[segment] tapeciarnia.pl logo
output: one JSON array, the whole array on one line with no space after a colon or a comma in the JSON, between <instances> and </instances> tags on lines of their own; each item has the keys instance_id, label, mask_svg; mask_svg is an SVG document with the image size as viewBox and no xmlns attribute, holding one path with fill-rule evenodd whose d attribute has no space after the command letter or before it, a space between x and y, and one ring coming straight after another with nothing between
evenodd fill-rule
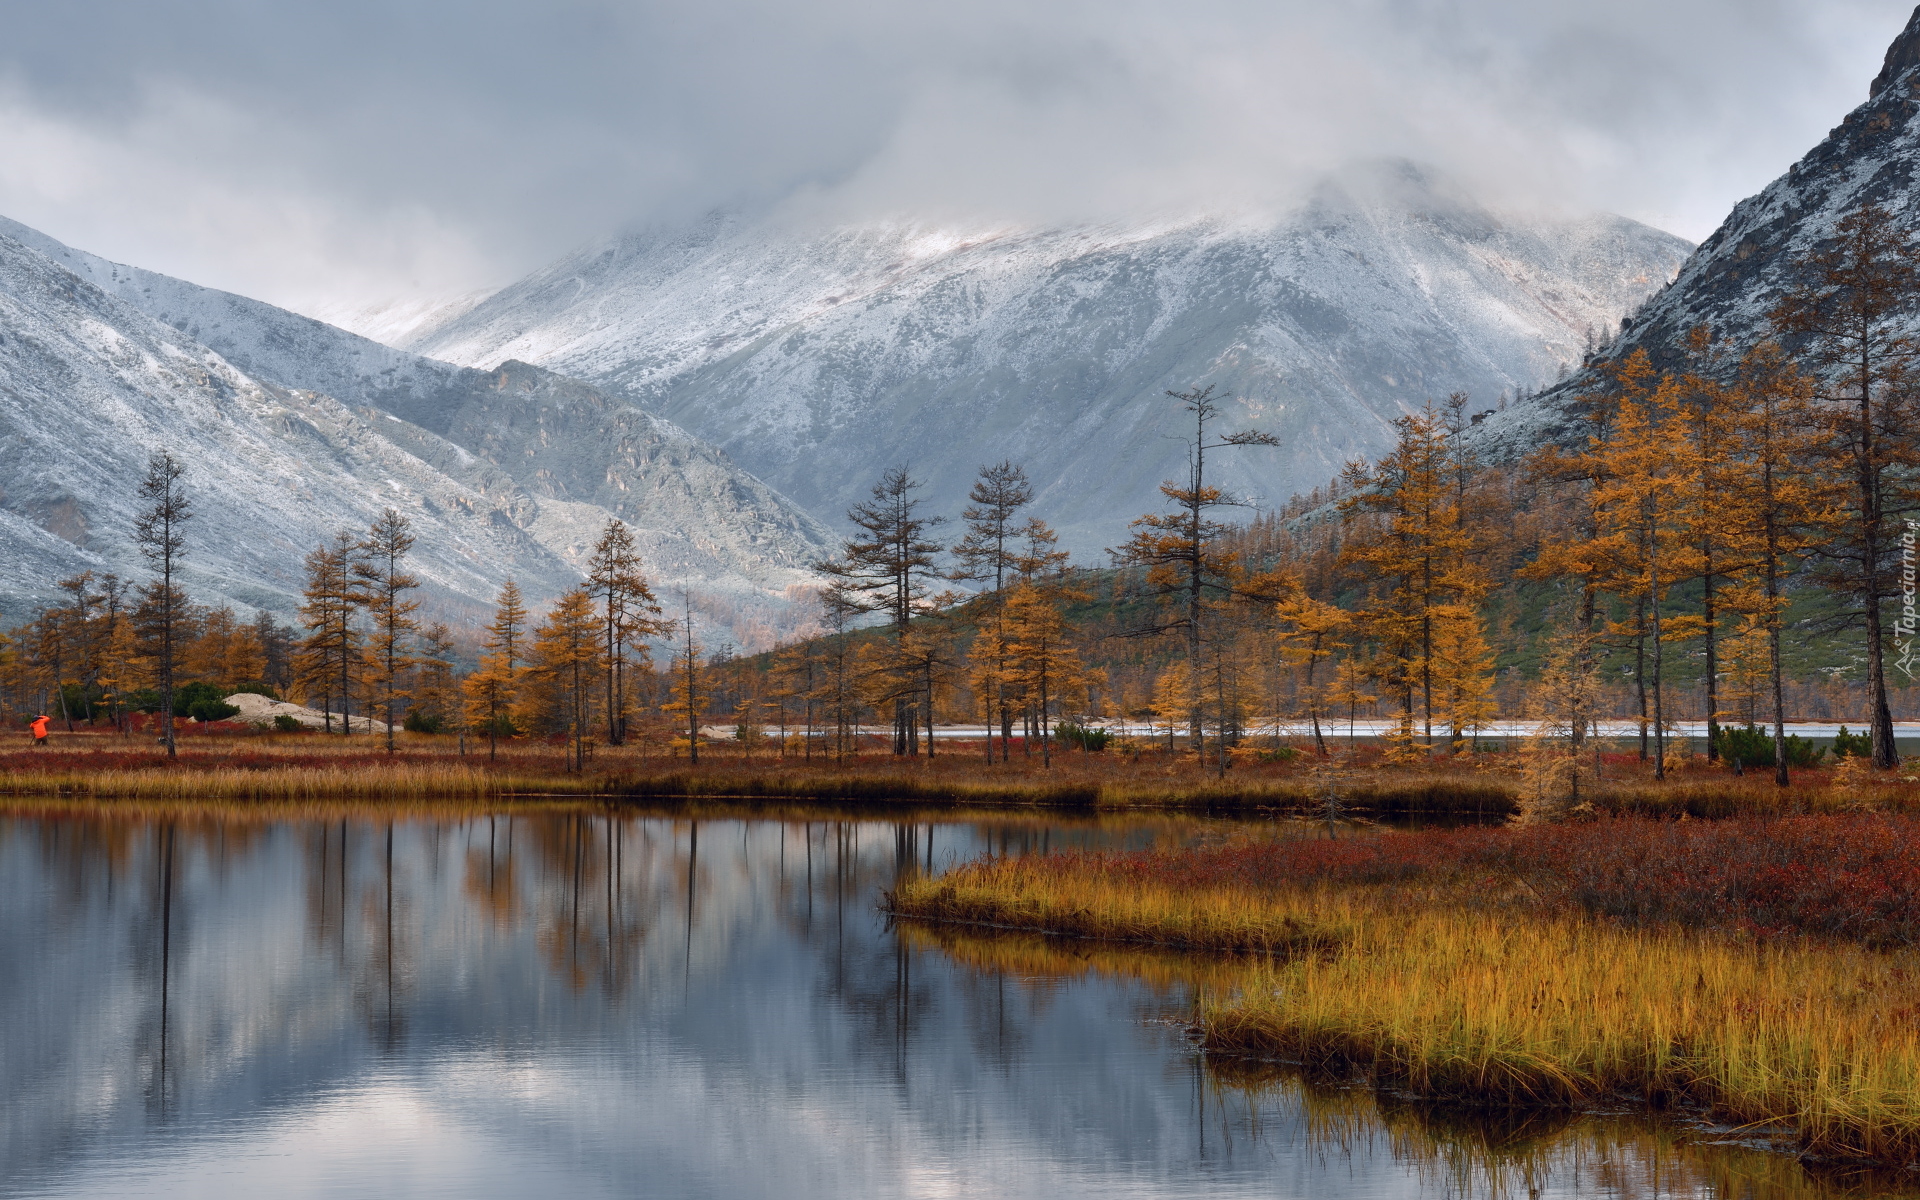
<instances>
[{"instance_id":1,"label":"tapeciarnia.pl logo","mask_svg":"<svg viewBox=\"0 0 1920 1200\"><path fill-rule=\"evenodd\" d=\"M1901 537L1902 555L1901 559L1902 611L1894 626L1894 646L1899 655L1894 665L1913 681L1920 666L1920 641L1915 638L1920 629L1920 613L1915 606L1920 589L1916 583L1916 531L1920 523L1910 518Z\"/></svg>"}]
</instances>

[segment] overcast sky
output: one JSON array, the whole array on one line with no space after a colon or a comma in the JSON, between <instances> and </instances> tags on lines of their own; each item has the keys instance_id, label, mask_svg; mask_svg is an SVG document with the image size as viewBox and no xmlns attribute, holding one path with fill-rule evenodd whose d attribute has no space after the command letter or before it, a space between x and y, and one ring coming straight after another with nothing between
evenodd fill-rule
<instances>
[{"instance_id":1,"label":"overcast sky","mask_svg":"<svg viewBox=\"0 0 1920 1200\"><path fill-rule=\"evenodd\" d=\"M1150 4L1125 0L681 0L677 3L354 0L0 0L0 212L101 255L305 309L503 283L581 243L630 224L679 221L716 206L803 202L832 214L921 213L960 219L1061 220L1209 206L1277 203L1314 174L1349 159L1404 154L1441 166L1496 203L1615 210L1698 240L1864 99L1885 49L1913 9L1903 0L1194 0Z\"/></svg>"}]
</instances>

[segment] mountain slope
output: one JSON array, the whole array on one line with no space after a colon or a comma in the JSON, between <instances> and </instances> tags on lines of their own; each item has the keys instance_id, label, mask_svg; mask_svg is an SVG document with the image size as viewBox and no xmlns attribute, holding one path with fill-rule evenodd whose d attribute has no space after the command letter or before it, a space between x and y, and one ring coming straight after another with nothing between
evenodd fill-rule
<instances>
[{"instance_id":1,"label":"mountain slope","mask_svg":"<svg viewBox=\"0 0 1920 1200\"><path fill-rule=\"evenodd\" d=\"M806 576L804 566L828 547L826 530L708 445L598 389L519 363L482 373L421 359L263 304L99 260L8 222L0 230L0 475L1 605L9 616L49 594L55 577L88 567L139 573L127 539L135 480L149 449L165 446L187 461L201 505L190 584L198 594L286 612L294 606L304 552L339 528L361 528L387 503L416 522L418 571L445 606L478 608L510 573L542 600L571 583L610 513L635 525L650 574L765 607Z\"/></svg>"},{"instance_id":2,"label":"mountain slope","mask_svg":"<svg viewBox=\"0 0 1920 1200\"><path fill-rule=\"evenodd\" d=\"M1738 203L1720 227L1691 254L1672 282L1624 321L1621 335L1605 350L1606 359L1616 359L1644 347L1660 365L1673 365L1689 331L1703 325L1738 348L1769 335L1767 314L1795 283L1794 261L1829 238L1840 219L1865 204L1881 204L1900 216L1909 229L1920 229L1920 55L1920 8L1890 47L1881 73L1872 84L1868 100L1845 117L1817 146L1758 194ZM1496 451L1514 457L1543 442L1579 436L1570 406L1581 392L1599 381L1595 372L1586 369L1550 391L1487 422L1482 435Z\"/></svg>"},{"instance_id":3,"label":"mountain slope","mask_svg":"<svg viewBox=\"0 0 1920 1200\"><path fill-rule=\"evenodd\" d=\"M424 354L484 366L516 358L615 386L723 448L757 474L821 514L844 510L888 464L909 463L937 511L956 512L979 465L1006 457L1025 463L1039 490L1039 508L1082 552L1117 542L1129 518L1158 505L1157 484L1184 471L1183 416L1163 391L1208 382L1235 398L1227 428L1252 423L1282 436L1283 449L1218 456L1220 483L1272 504L1386 444L1394 416L1459 389L1491 405L1501 393L1543 382L1580 357L1590 336L1665 281L1689 248L1680 240L1619 218L1521 223L1503 219L1411 164L1385 164L1330 180L1305 207L1279 221L1188 220L1141 225L965 232L912 224L868 225L815 233L721 216L686 234L629 236L557 263L411 341Z\"/></svg>"},{"instance_id":4,"label":"mountain slope","mask_svg":"<svg viewBox=\"0 0 1920 1200\"><path fill-rule=\"evenodd\" d=\"M295 604L304 553L338 529L364 527L389 503L410 513L420 533L417 572L440 597L483 597L511 570L543 590L558 588L572 573L565 562L509 522L492 522L467 489L383 437L366 417L329 397L262 384L167 326L131 308L11 238L0 236L0 480L4 480L0 522L0 600L9 619L51 594L56 577L89 568L145 577L130 540L138 480L151 450L167 448L184 463L197 514L190 526L186 584L196 597L287 611Z\"/></svg>"},{"instance_id":5,"label":"mountain slope","mask_svg":"<svg viewBox=\"0 0 1920 1200\"><path fill-rule=\"evenodd\" d=\"M742 599L779 593L806 578L805 565L824 554L831 540L824 527L713 449L673 425L597 388L513 362L489 372L465 369L408 354L262 303L99 259L7 222L0 231L31 242L49 258L168 327L168 336L210 347L239 374L311 404L326 398L353 412L395 451L409 455L466 493L468 506L519 529L563 564L579 568L610 513L634 526L650 573L660 580L683 580ZM564 569L535 591L547 595L568 576Z\"/></svg>"}]
</instances>

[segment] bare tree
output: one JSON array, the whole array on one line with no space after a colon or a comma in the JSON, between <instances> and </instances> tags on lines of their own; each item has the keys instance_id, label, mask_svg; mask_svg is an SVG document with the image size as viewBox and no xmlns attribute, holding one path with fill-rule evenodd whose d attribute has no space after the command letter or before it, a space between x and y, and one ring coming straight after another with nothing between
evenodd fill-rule
<instances>
[{"instance_id":1,"label":"bare tree","mask_svg":"<svg viewBox=\"0 0 1920 1200\"><path fill-rule=\"evenodd\" d=\"M601 622L605 645L604 664L608 744L623 745L626 731L625 670L629 654L637 648L645 661L645 638L672 633L677 623L661 619L661 608L643 572L630 530L615 518L608 523L588 565L588 589L602 607Z\"/></svg>"},{"instance_id":2,"label":"bare tree","mask_svg":"<svg viewBox=\"0 0 1920 1200\"><path fill-rule=\"evenodd\" d=\"M1204 619L1209 595L1222 598L1231 594L1231 559L1218 551L1217 545L1228 527L1208 515L1214 508L1244 504L1239 498L1205 482L1206 455L1209 450L1248 446L1272 447L1281 444L1273 435L1248 429L1208 441L1207 425L1219 415L1220 401L1214 399L1214 386L1165 393L1194 415L1195 433L1189 448L1189 477L1184 486L1169 480L1159 489L1176 511L1165 514L1149 514L1133 521L1134 536L1114 554L1121 561L1148 566L1149 580L1168 598L1180 597L1181 611L1174 619L1137 631L1144 636L1179 629L1186 633L1188 668L1190 743L1198 752L1203 750L1202 689L1202 648Z\"/></svg>"},{"instance_id":3,"label":"bare tree","mask_svg":"<svg viewBox=\"0 0 1920 1200\"><path fill-rule=\"evenodd\" d=\"M404 694L399 681L413 663L408 638L418 627L414 615L420 602L403 598L403 593L420 587L418 579L402 571L401 562L415 543L406 516L389 507L376 520L360 546L361 556L354 566L354 574L361 584L364 602L373 623L371 650L381 678L377 681L384 698L387 753L394 753L395 700Z\"/></svg>"},{"instance_id":4,"label":"bare tree","mask_svg":"<svg viewBox=\"0 0 1920 1200\"><path fill-rule=\"evenodd\" d=\"M158 634L157 675L161 702L163 738L169 757L176 757L173 705L176 630L187 608L187 598L173 580L185 551L184 525L194 514L181 482L185 468L165 451L154 453L137 491L144 506L136 517L134 529L136 545L159 577L145 589Z\"/></svg>"},{"instance_id":5,"label":"bare tree","mask_svg":"<svg viewBox=\"0 0 1920 1200\"><path fill-rule=\"evenodd\" d=\"M847 539L837 558L815 564L815 569L833 579L833 587L849 606L868 612L884 612L890 617L896 652L902 670L909 669L905 653L908 628L914 616L935 608L928 582L937 576L934 557L944 548L926 534L945 519L919 515L920 501L911 494L922 485L903 467L888 470L872 490L872 500L850 510L847 517L867 535ZM917 754L916 704L904 694L894 700L894 754ZM923 696L929 732L932 724L932 695Z\"/></svg>"}]
</instances>

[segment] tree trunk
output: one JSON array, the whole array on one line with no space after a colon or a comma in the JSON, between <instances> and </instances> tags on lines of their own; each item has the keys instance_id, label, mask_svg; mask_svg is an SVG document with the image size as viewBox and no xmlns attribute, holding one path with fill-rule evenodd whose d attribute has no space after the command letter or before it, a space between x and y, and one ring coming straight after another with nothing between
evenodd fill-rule
<instances>
[{"instance_id":1,"label":"tree trunk","mask_svg":"<svg viewBox=\"0 0 1920 1200\"><path fill-rule=\"evenodd\" d=\"M1646 622L1645 597L1640 597L1635 600L1635 636L1636 666L1635 676L1639 719L1639 757L1643 763L1649 759L1649 732L1648 725L1649 709L1646 682Z\"/></svg>"},{"instance_id":2,"label":"tree trunk","mask_svg":"<svg viewBox=\"0 0 1920 1200\"><path fill-rule=\"evenodd\" d=\"M1717 761L1719 728L1717 721L1718 708L1716 622L1714 583L1715 574L1709 552L1707 569L1703 579L1703 615L1705 623L1705 656L1708 748L1707 755L1709 761Z\"/></svg>"}]
</instances>

